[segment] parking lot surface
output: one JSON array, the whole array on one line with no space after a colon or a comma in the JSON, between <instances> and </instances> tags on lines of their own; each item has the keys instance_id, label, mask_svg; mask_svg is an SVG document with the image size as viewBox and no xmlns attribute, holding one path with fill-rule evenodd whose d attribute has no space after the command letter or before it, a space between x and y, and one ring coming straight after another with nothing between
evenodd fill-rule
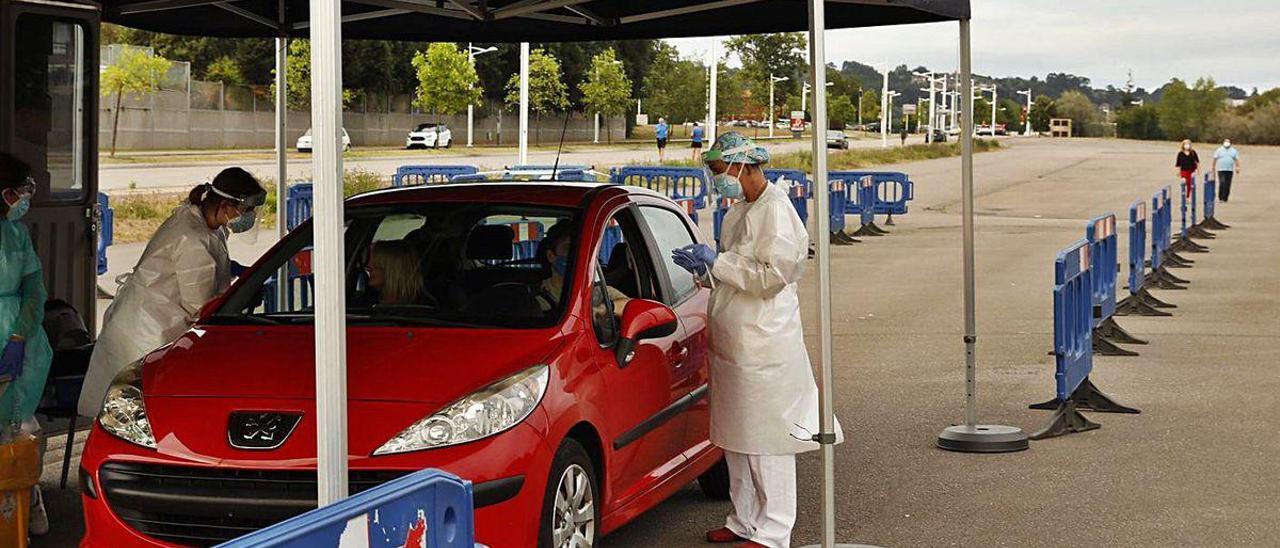
<instances>
[{"instance_id":1,"label":"parking lot surface","mask_svg":"<svg viewBox=\"0 0 1280 548\"><path fill-rule=\"evenodd\" d=\"M911 214L897 218L891 235L848 247L833 247L833 319L836 408L848 438L836 451L838 527L840 541L893 546L1274 546L1280 544L1280 458L1275 423L1280 410L1280 246L1280 148L1241 147L1248 169L1235 182L1231 203L1218 205L1218 219L1232 226L1206 242L1212 253L1193 256L1196 267L1175 272L1191 281L1188 291L1158 291L1156 296L1179 305L1171 318L1118 318L1120 325L1149 342L1138 357L1095 358L1093 380L1119 402L1142 409L1142 415L1088 414L1102 429L1034 443L1028 452L1004 455L953 454L932 447L937 432L963 418L963 370L959 158L883 167L909 172L917 186ZM1006 151L976 156L979 407L982 420L1035 430L1047 423L1049 412L1028 410L1026 405L1053 397L1051 269L1056 251L1084 235L1085 219L1110 211L1124 217L1129 204L1174 181L1172 144L1104 140L1015 139ZM693 486L603 541L607 547L700 547L703 531L721 526L728 503L707 501ZM82 530L73 471L68 491L57 490L62 439L50 440L44 481L54 533L35 546L73 546ZM793 540L797 546L817 540L821 516L819 456L813 452L799 458L800 518ZM814 275L811 271L800 288L812 358L817 361Z\"/></svg>"}]
</instances>

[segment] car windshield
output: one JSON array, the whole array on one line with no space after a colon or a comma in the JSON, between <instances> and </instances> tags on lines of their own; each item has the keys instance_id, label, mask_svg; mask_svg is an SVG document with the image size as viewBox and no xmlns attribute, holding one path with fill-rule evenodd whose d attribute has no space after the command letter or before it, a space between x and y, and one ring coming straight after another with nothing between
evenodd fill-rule
<instances>
[{"instance_id":1,"label":"car windshield","mask_svg":"<svg viewBox=\"0 0 1280 548\"><path fill-rule=\"evenodd\" d=\"M837 131L828 131L827 134L828 138L843 138L844 136L843 132Z\"/></svg>"},{"instance_id":2,"label":"car windshield","mask_svg":"<svg viewBox=\"0 0 1280 548\"><path fill-rule=\"evenodd\" d=\"M542 328L554 325L561 316L573 275L555 276L545 253L539 253L545 234L557 225L570 236L550 253L571 256L577 244L578 216L573 209L529 205L470 202L434 202L348 208L345 229L346 306L349 323L486 328ZM315 291L312 269L312 229L309 221L298 228L239 285L207 321L211 323L250 324L310 323L314 319ZM288 272L283 308L277 304L275 275L283 266Z\"/></svg>"},{"instance_id":3,"label":"car windshield","mask_svg":"<svg viewBox=\"0 0 1280 548\"><path fill-rule=\"evenodd\" d=\"M418 125L414 131L434 130L438 124L432 123L424 123Z\"/></svg>"}]
</instances>

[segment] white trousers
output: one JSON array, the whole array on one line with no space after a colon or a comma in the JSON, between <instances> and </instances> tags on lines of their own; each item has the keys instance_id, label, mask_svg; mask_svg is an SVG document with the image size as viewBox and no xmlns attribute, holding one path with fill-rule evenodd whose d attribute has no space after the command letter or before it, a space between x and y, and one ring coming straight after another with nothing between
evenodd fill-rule
<instances>
[{"instance_id":1,"label":"white trousers","mask_svg":"<svg viewBox=\"0 0 1280 548\"><path fill-rule=\"evenodd\" d=\"M730 480L730 495L735 511L726 519L726 527L739 536L771 548L788 548L797 513L796 476L795 455L750 455L725 451Z\"/></svg>"}]
</instances>

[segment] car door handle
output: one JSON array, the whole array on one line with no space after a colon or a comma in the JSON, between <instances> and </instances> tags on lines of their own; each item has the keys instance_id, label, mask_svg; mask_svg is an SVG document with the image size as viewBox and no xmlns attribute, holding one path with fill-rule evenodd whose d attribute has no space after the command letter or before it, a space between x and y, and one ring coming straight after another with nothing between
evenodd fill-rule
<instances>
[{"instance_id":1,"label":"car door handle","mask_svg":"<svg viewBox=\"0 0 1280 548\"><path fill-rule=\"evenodd\" d=\"M680 366L685 362L689 355L689 348L678 343L671 353L671 358L673 365Z\"/></svg>"}]
</instances>

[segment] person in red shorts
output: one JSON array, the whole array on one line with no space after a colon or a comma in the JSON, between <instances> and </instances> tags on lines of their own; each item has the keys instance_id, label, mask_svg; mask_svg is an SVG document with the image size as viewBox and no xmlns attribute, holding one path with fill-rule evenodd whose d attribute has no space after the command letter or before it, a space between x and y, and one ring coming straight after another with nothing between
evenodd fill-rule
<instances>
[{"instance_id":1,"label":"person in red shorts","mask_svg":"<svg viewBox=\"0 0 1280 548\"><path fill-rule=\"evenodd\" d=\"M1177 155L1175 164L1179 172L1179 175L1184 182L1184 192L1187 197L1191 197L1195 177L1198 173L1199 165L1199 160L1198 155L1194 149L1190 140L1184 140L1181 144L1181 149Z\"/></svg>"}]
</instances>

